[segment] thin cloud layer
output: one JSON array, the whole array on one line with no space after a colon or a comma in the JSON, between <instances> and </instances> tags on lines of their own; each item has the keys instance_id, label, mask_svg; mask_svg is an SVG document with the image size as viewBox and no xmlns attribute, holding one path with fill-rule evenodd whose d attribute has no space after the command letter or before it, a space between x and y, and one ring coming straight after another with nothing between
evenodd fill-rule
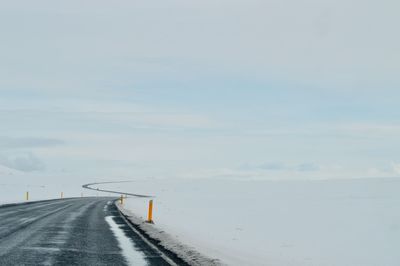
<instances>
[{"instance_id":1,"label":"thin cloud layer","mask_svg":"<svg viewBox=\"0 0 400 266\"><path fill-rule=\"evenodd\" d=\"M395 33L400 22L399 12L400 4L393 1L368 2L357 0L320 1L314 0L184 1L180 0L144 2L77 0L59 2L42 0L33 2L7 1L0 10L0 29L2 33L0 44L0 146L3 165L25 171L42 171L45 163L48 173L68 172L78 180L79 175L117 177L121 174L143 176L173 176L205 172L204 176L224 175L256 176L349 177L396 175L391 163L400 161L398 134L400 126L399 90L400 36ZM104 161L125 161L124 167L100 164ZM251 165L248 169L241 169L242 165Z\"/></svg>"},{"instance_id":2,"label":"thin cloud layer","mask_svg":"<svg viewBox=\"0 0 400 266\"><path fill-rule=\"evenodd\" d=\"M52 147L61 145L65 144L64 141L58 139L44 138L36 138L32 137L28 138L3 137L0 137L0 148L5 149L26 148L33 148L48 147Z\"/></svg>"}]
</instances>

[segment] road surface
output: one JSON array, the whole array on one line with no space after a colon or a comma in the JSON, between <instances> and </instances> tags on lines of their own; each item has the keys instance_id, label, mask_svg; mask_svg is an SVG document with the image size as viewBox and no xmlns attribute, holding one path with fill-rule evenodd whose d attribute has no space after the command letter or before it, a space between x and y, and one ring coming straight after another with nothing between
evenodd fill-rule
<instances>
[{"instance_id":1,"label":"road surface","mask_svg":"<svg viewBox=\"0 0 400 266\"><path fill-rule=\"evenodd\" d=\"M66 199L0 207L0 265L171 265L163 254L146 244L125 222L112 202L113 198L93 198Z\"/></svg>"}]
</instances>

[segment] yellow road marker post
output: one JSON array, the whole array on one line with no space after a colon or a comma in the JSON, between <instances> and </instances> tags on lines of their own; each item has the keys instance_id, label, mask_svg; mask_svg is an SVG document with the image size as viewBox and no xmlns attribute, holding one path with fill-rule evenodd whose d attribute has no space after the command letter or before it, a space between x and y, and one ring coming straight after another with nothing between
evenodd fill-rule
<instances>
[{"instance_id":1,"label":"yellow road marker post","mask_svg":"<svg viewBox=\"0 0 400 266\"><path fill-rule=\"evenodd\" d=\"M120 200L120 204L123 205L124 201L124 197L125 196L121 195Z\"/></svg>"},{"instance_id":2,"label":"yellow road marker post","mask_svg":"<svg viewBox=\"0 0 400 266\"><path fill-rule=\"evenodd\" d=\"M29 192L26 192L25 197L26 201L29 201Z\"/></svg>"},{"instance_id":3,"label":"yellow road marker post","mask_svg":"<svg viewBox=\"0 0 400 266\"><path fill-rule=\"evenodd\" d=\"M153 220L153 200L151 200L149 201L148 214L148 218L146 222L149 223L153 224L154 223Z\"/></svg>"}]
</instances>

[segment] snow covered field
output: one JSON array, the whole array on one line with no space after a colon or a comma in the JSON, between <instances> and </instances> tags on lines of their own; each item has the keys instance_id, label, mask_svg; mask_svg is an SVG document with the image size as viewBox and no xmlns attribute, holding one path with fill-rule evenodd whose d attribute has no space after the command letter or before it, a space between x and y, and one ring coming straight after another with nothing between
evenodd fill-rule
<instances>
[{"instance_id":1,"label":"snow covered field","mask_svg":"<svg viewBox=\"0 0 400 266\"><path fill-rule=\"evenodd\" d=\"M371 179L280 181L205 179L177 179L173 180L159 179L138 180L130 183L109 184L98 187L156 196L154 200L154 227L164 231L179 241L212 258L216 258L228 265L278 265L359 266L396 266L400 264L400 254L397 249L400 244L400 179L393 178ZM68 177L56 179L66 181L55 184L48 184L49 176L37 175L30 176L5 168L1 168L0 203L19 202L24 201L24 191L29 191L31 200L58 198L62 190L66 197L81 196L80 184L68 184ZM129 198L124 206L145 220L147 213L147 199ZM83 190L84 196L95 196L96 192ZM35 186L29 185L29 177L36 182Z\"/></svg>"},{"instance_id":2,"label":"snow covered field","mask_svg":"<svg viewBox=\"0 0 400 266\"><path fill-rule=\"evenodd\" d=\"M271 265L366 266L371 265L394 266L400 264L400 254L398 250L400 243L400 179L355 179L349 180L303 181L255 181L209 180L156 180L110 185L106 188L151 194L156 196L154 214L155 226L165 231L182 242L211 257L220 259L224 263L231 265ZM145 219L147 210L147 199L130 198L124 206Z\"/></svg>"},{"instance_id":3,"label":"snow covered field","mask_svg":"<svg viewBox=\"0 0 400 266\"><path fill-rule=\"evenodd\" d=\"M52 174L38 173L27 173L4 167L0 165L0 204L14 203L19 202L25 202L25 196L26 192L29 192L29 200L31 201L51 199L60 198L62 191L65 198L66 197L79 197L83 194L85 196L95 196L97 193L82 189L80 182L70 182L71 177L67 176L64 177L59 175L57 180Z\"/></svg>"}]
</instances>

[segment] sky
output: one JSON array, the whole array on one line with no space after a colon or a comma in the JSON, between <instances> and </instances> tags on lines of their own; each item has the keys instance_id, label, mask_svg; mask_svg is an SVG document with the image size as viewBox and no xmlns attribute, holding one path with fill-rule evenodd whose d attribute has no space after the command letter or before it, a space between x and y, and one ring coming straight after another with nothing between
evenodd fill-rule
<instances>
[{"instance_id":1,"label":"sky","mask_svg":"<svg viewBox=\"0 0 400 266\"><path fill-rule=\"evenodd\" d=\"M75 182L98 180L115 180L144 177L161 178L302 179L392 177L400 175L400 109L398 103L400 96L400 37L398 33L400 4L396 1L316 0L182 1L178 0L128 1L81 0L59 1L17 1L0 1L0 173L5 177L11 170L27 176L48 176L55 181L65 175Z\"/></svg>"}]
</instances>

